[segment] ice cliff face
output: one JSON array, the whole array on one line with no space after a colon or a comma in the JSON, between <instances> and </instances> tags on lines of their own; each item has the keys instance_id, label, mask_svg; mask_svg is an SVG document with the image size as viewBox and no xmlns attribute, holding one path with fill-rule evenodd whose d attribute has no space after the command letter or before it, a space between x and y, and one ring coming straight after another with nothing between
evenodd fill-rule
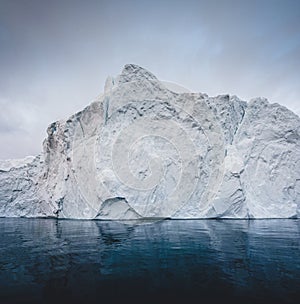
<instances>
[{"instance_id":1,"label":"ice cliff face","mask_svg":"<svg viewBox=\"0 0 300 304\"><path fill-rule=\"evenodd\" d=\"M133 219L155 217L186 218L293 218L300 217L300 118L287 109L277 104L270 104L266 99L258 98L247 103L234 96L225 95L212 97L199 93L177 93L170 90L151 73L136 65L126 65L119 76L107 79L104 93L82 111L65 120L52 123L48 128L43 151L39 156L16 161L0 161L0 216L49 217L99 219Z\"/></svg>"}]
</instances>

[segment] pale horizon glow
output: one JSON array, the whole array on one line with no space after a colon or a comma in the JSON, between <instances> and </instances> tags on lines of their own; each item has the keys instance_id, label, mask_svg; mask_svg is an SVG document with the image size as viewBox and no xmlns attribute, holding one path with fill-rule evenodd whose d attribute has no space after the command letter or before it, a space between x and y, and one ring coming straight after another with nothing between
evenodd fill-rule
<instances>
[{"instance_id":1,"label":"pale horizon glow","mask_svg":"<svg viewBox=\"0 0 300 304\"><path fill-rule=\"evenodd\" d=\"M272 103L279 103L300 115L300 1L288 0L239 1L235 0L203 1L149 1L53 0L0 0L0 159L17 158L39 154L42 150L42 142L46 135L46 128L51 122L65 118L82 109L103 91L106 76L119 74L125 64L130 63L138 64L153 73L159 79L177 84L192 91L206 93L210 96L225 94L235 95L246 101L259 96L266 97Z\"/></svg>"}]
</instances>

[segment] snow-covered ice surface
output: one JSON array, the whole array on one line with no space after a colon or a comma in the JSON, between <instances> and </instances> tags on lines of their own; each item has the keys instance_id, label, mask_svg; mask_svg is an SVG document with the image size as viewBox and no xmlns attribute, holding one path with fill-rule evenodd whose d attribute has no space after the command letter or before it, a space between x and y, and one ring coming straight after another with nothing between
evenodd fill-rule
<instances>
[{"instance_id":1,"label":"snow-covered ice surface","mask_svg":"<svg viewBox=\"0 0 300 304\"><path fill-rule=\"evenodd\" d=\"M300 218L300 118L289 110L278 104L270 104L266 99L256 98L247 103L235 96L225 95L211 97L201 93L190 93L180 86L161 82L153 74L138 66L131 64L125 66L121 74L114 78L108 76L103 93L91 104L66 120L54 122L47 129L48 136L43 143L43 151L40 155L22 160L0 161L0 217L45 217L123 220L145 218Z\"/></svg>"}]
</instances>

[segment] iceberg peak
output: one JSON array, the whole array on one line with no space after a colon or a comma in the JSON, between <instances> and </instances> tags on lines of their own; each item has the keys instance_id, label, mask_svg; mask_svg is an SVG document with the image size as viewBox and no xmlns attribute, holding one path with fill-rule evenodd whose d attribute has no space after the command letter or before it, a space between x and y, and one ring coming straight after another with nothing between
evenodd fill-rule
<instances>
[{"instance_id":1,"label":"iceberg peak","mask_svg":"<svg viewBox=\"0 0 300 304\"><path fill-rule=\"evenodd\" d=\"M118 78L119 83L124 83L129 82L138 81L142 79L157 81L159 80L152 74L152 73L141 67L135 64L126 64L123 69L120 75L119 76L119 80Z\"/></svg>"}]
</instances>

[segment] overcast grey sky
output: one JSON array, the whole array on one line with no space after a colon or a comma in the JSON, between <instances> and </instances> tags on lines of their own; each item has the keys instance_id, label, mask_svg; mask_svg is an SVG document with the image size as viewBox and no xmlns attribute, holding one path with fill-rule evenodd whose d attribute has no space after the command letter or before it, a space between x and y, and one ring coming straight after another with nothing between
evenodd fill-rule
<instances>
[{"instance_id":1,"label":"overcast grey sky","mask_svg":"<svg viewBox=\"0 0 300 304\"><path fill-rule=\"evenodd\" d=\"M117 1L17 0L0 0L0 158L14 158L39 153L42 148L41 144L46 135L46 128L53 121L66 117L83 108L96 96L102 92L105 80L108 75L117 75L125 63L135 63L148 69L160 79L175 82L194 91L198 91L213 95L229 93L246 100L259 96L267 97L271 102L279 102L300 114L300 0L237 1L170 1Z\"/></svg>"}]
</instances>

